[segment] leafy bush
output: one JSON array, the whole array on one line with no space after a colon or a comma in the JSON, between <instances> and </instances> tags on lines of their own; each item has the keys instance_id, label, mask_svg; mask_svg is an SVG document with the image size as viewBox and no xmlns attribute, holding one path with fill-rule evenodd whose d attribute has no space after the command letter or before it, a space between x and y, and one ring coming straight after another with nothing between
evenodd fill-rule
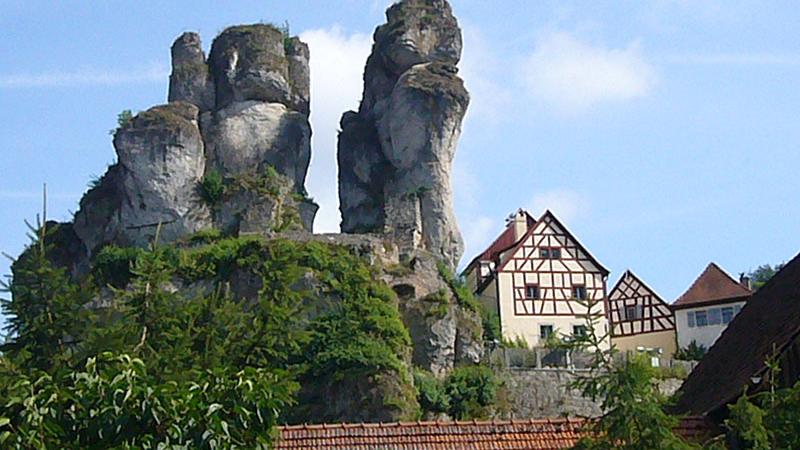
<instances>
[{"instance_id":1,"label":"leafy bush","mask_svg":"<svg viewBox=\"0 0 800 450\"><path fill-rule=\"evenodd\" d=\"M695 340L692 340L688 346L684 348L680 348L674 353L674 358L679 360L696 361L700 361L705 355L707 351L706 347L698 344Z\"/></svg>"},{"instance_id":2,"label":"leafy bush","mask_svg":"<svg viewBox=\"0 0 800 450\"><path fill-rule=\"evenodd\" d=\"M193 371L180 381L162 382L150 374L153 370L144 360L126 355L103 354L88 359L83 369L50 375L42 372L27 373L12 370L0 376L0 394L4 400L0 415L0 444L4 448L178 448L267 448L272 439L267 431L277 423L277 412L291 404L296 383L287 380L283 373L256 368L247 368L238 371L222 368L206 371Z\"/></svg>"},{"instance_id":3,"label":"leafy bush","mask_svg":"<svg viewBox=\"0 0 800 450\"><path fill-rule=\"evenodd\" d=\"M494 311L482 308L482 314L483 340L488 343L496 343L494 342L502 343L503 339L501 331L499 315Z\"/></svg>"},{"instance_id":4,"label":"leafy bush","mask_svg":"<svg viewBox=\"0 0 800 450\"><path fill-rule=\"evenodd\" d=\"M455 419L460 420L472 418L486 418L490 412L490 408L495 402L498 384L491 369L484 366L467 366L454 369L445 381L444 390L449 402L448 414Z\"/></svg>"},{"instance_id":5,"label":"leafy bush","mask_svg":"<svg viewBox=\"0 0 800 450\"><path fill-rule=\"evenodd\" d=\"M125 127L131 122L135 115L130 109L126 109L117 114L117 128L109 130L109 134L113 135L119 130Z\"/></svg>"},{"instance_id":6,"label":"leafy bush","mask_svg":"<svg viewBox=\"0 0 800 450\"><path fill-rule=\"evenodd\" d=\"M208 205L213 206L217 205L222 199L225 192L225 183L223 178L218 171L212 169L207 171L200 183L200 192L203 199Z\"/></svg>"},{"instance_id":7,"label":"leafy bush","mask_svg":"<svg viewBox=\"0 0 800 450\"><path fill-rule=\"evenodd\" d=\"M443 280L446 282L451 289L459 305L472 312L479 312L481 308L480 305L473 295L472 292L463 279L455 275L444 262L438 260L437 265L438 271Z\"/></svg>"},{"instance_id":8,"label":"leafy bush","mask_svg":"<svg viewBox=\"0 0 800 450\"><path fill-rule=\"evenodd\" d=\"M449 399L444 389L443 383L439 380L431 373L417 368L414 372L414 384L418 392L417 399L422 411L433 414L447 413L449 409Z\"/></svg>"}]
</instances>

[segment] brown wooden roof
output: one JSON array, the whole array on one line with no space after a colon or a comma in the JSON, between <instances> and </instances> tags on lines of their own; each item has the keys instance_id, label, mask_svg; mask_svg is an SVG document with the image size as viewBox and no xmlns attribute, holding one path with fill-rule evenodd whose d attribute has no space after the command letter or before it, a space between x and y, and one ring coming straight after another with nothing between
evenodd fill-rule
<instances>
[{"instance_id":1,"label":"brown wooden roof","mask_svg":"<svg viewBox=\"0 0 800 450\"><path fill-rule=\"evenodd\" d=\"M752 296L680 388L680 397L676 406L676 412L692 414L708 414L736 399L751 382L751 377L758 376L765 370L764 360L773 354L773 347L781 353L797 340L800 333L800 255L798 255ZM794 378L800 377L800 373L795 373Z\"/></svg>"},{"instance_id":2,"label":"brown wooden roof","mask_svg":"<svg viewBox=\"0 0 800 450\"><path fill-rule=\"evenodd\" d=\"M677 308L694 306L716 301L728 299L742 301L741 297L747 297L751 294L750 290L743 286L724 271L712 261L701 274L683 294L674 302L672 306Z\"/></svg>"},{"instance_id":3,"label":"brown wooden roof","mask_svg":"<svg viewBox=\"0 0 800 450\"><path fill-rule=\"evenodd\" d=\"M279 438L275 449L296 449L427 450L476 449L535 449L550 450L570 448L586 433L583 429L584 421L580 419L559 418L535 420L431 422L355 424L300 425L279 427ZM710 436L712 428L704 418L686 418L675 431L686 439L698 440Z\"/></svg>"}]
</instances>

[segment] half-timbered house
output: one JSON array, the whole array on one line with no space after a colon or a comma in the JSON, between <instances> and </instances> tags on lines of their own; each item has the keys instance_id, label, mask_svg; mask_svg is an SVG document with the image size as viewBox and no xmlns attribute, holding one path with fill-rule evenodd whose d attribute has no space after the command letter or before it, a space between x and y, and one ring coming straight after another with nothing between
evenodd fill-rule
<instances>
[{"instance_id":1,"label":"half-timbered house","mask_svg":"<svg viewBox=\"0 0 800 450\"><path fill-rule=\"evenodd\" d=\"M519 210L508 219L506 228L488 248L472 260L465 270L465 276L483 305L498 315L502 334L505 339L514 340L522 339L530 346L541 346L551 334L570 335L585 332L585 319L588 303L594 303L591 313L598 316L599 332L605 333L608 327L606 316L606 285L608 272L549 210L537 220L524 210Z\"/></svg>"},{"instance_id":2,"label":"half-timbered house","mask_svg":"<svg viewBox=\"0 0 800 450\"><path fill-rule=\"evenodd\" d=\"M634 351L641 350L656 351L670 357L676 352L676 329L673 314L668 304L653 290L631 271L627 270L612 289L609 294L609 303L608 318L610 323L611 341L620 351Z\"/></svg>"}]
</instances>

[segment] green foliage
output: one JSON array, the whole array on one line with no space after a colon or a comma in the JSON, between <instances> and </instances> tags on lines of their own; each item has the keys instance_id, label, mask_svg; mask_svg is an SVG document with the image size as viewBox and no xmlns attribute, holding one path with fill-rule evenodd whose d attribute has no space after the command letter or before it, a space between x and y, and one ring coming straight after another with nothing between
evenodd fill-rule
<instances>
[{"instance_id":1,"label":"green foliage","mask_svg":"<svg viewBox=\"0 0 800 450\"><path fill-rule=\"evenodd\" d=\"M599 330L603 315L598 305L600 300L588 299L580 302L588 309L585 318L586 334L573 336L561 342L560 347L572 351L589 351L593 354L588 373L577 378L572 387L581 391L584 396L600 403L604 414L598 419L590 423L591 436L584 438L574 447L581 449L627 449L631 450L660 449L688 449L695 448L674 434L673 429L678 424L678 419L667 414L663 408L665 399L658 389L655 379L655 372L645 355L633 354L626 358L618 358L616 348L608 346L609 333Z\"/></svg>"},{"instance_id":2,"label":"green foliage","mask_svg":"<svg viewBox=\"0 0 800 450\"><path fill-rule=\"evenodd\" d=\"M688 346L684 348L680 348L676 351L674 355L674 359L680 360L695 361L700 361L705 355L707 351L706 347L698 344L695 340L692 340Z\"/></svg>"},{"instance_id":3,"label":"green foliage","mask_svg":"<svg viewBox=\"0 0 800 450\"><path fill-rule=\"evenodd\" d=\"M221 239L222 239L222 233L218 229L212 228L197 231L188 237L188 243L198 245L207 244L211 244Z\"/></svg>"},{"instance_id":4,"label":"green foliage","mask_svg":"<svg viewBox=\"0 0 800 450\"><path fill-rule=\"evenodd\" d=\"M482 308L481 314L483 333L483 341L489 343L502 343L503 339L500 326L500 319L498 314L492 310Z\"/></svg>"},{"instance_id":5,"label":"green foliage","mask_svg":"<svg viewBox=\"0 0 800 450\"><path fill-rule=\"evenodd\" d=\"M496 403L499 384L492 370L485 366L465 366L455 368L445 379L439 380L429 372L417 368L414 372L414 383L417 390L417 399L423 412L435 415L445 413L451 417L458 420L487 418Z\"/></svg>"},{"instance_id":6,"label":"green foliage","mask_svg":"<svg viewBox=\"0 0 800 450\"><path fill-rule=\"evenodd\" d=\"M218 171L211 169L206 172L206 173L200 183L200 192L203 199L209 206L217 206L222 199L225 192L225 185L224 180Z\"/></svg>"},{"instance_id":7,"label":"green foliage","mask_svg":"<svg viewBox=\"0 0 800 450\"><path fill-rule=\"evenodd\" d=\"M226 368L204 371L193 371L186 381L163 381L153 375L154 368L143 359L104 353L87 360L84 368L70 372L47 373L41 372L30 373L6 367L0 382L0 394L4 400L0 415L0 438L3 448L35 449L132 448L267 448L270 441L269 429L277 423L277 412L291 403L296 384L285 379L283 373L250 367L235 371Z\"/></svg>"},{"instance_id":8,"label":"green foliage","mask_svg":"<svg viewBox=\"0 0 800 450\"><path fill-rule=\"evenodd\" d=\"M654 368L656 371L656 377L660 379L684 379L689 375L685 367L678 365L669 367L662 367Z\"/></svg>"},{"instance_id":9,"label":"green foliage","mask_svg":"<svg viewBox=\"0 0 800 450\"><path fill-rule=\"evenodd\" d=\"M441 289L430 294L422 299L422 301L429 304L430 308L425 313L425 317L444 317L450 309L450 298L448 293L445 289Z\"/></svg>"},{"instance_id":10,"label":"green foliage","mask_svg":"<svg viewBox=\"0 0 800 450\"><path fill-rule=\"evenodd\" d=\"M11 265L14 275L11 283L0 282L1 292L11 293L12 299L0 299L3 313L7 318L6 329L12 339L2 346L2 352L29 367L44 370L59 367L67 362L76 345L76 337L90 316L83 307L89 300L92 293L82 289L70 279L65 269L55 267L47 258L48 247L46 238L51 231L45 224L38 223L36 227L29 225L31 242L22 256Z\"/></svg>"},{"instance_id":11,"label":"green foliage","mask_svg":"<svg viewBox=\"0 0 800 450\"><path fill-rule=\"evenodd\" d=\"M120 129L125 127L131 122L135 115L130 109L126 109L117 114L117 128L109 130L109 134L113 135Z\"/></svg>"},{"instance_id":12,"label":"green foliage","mask_svg":"<svg viewBox=\"0 0 800 450\"><path fill-rule=\"evenodd\" d=\"M417 399L423 412L434 414L440 414L447 413L449 409L449 398L445 390L442 382L429 372L419 369L414 369L414 384L417 390Z\"/></svg>"},{"instance_id":13,"label":"green foliage","mask_svg":"<svg viewBox=\"0 0 800 450\"><path fill-rule=\"evenodd\" d=\"M785 263L780 263L773 266L769 264L760 265L755 270L751 270L747 275L751 280L754 291L762 287L778 272L787 264Z\"/></svg>"},{"instance_id":14,"label":"green foliage","mask_svg":"<svg viewBox=\"0 0 800 450\"><path fill-rule=\"evenodd\" d=\"M750 402L746 395L742 395L730 408L730 414L729 418L725 420L725 425L731 432L731 438L738 444L737 448L757 450L768 450L772 448L770 445L770 436L764 423L765 417L765 412L761 408Z\"/></svg>"},{"instance_id":15,"label":"green foliage","mask_svg":"<svg viewBox=\"0 0 800 450\"><path fill-rule=\"evenodd\" d=\"M466 366L455 368L445 380L444 390L449 402L448 414L455 419L460 420L472 418L486 418L490 412L490 408L495 402L498 384L491 369L484 366Z\"/></svg>"},{"instance_id":16,"label":"green foliage","mask_svg":"<svg viewBox=\"0 0 800 450\"><path fill-rule=\"evenodd\" d=\"M459 305L467 310L478 313L481 308L479 303L474 297L466 282L461 277L457 277L443 261L437 261L437 268L439 273L442 278L448 285L452 291Z\"/></svg>"},{"instance_id":17,"label":"green foliage","mask_svg":"<svg viewBox=\"0 0 800 450\"><path fill-rule=\"evenodd\" d=\"M102 248L95 257L92 271L95 280L100 286L109 285L118 288L124 288L129 282L133 275L131 271L133 265L139 256L144 253L143 249L131 247L121 247L110 245Z\"/></svg>"}]
</instances>

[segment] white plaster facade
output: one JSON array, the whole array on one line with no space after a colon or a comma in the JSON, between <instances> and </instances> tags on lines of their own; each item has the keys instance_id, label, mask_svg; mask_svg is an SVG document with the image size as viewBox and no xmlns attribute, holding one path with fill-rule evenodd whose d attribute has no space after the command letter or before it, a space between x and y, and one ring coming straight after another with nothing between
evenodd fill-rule
<instances>
[{"instance_id":1,"label":"white plaster facade","mask_svg":"<svg viewBox=\"0 0 800 450\"><path fill-rule=\"evenodd\" d=\"M720 303L704 306L700 306L688 308L683 308L675 310L675 316L677 328L678 344L681 348L687 347L692 341L696 341L700 345L710 348L728 326L729 320L727 322L723 317L723 308L731 310L731 320L741 309L745 303L744 301L737 301L728 303ZM709 315L712 309L718 309L720 316L719 322L711 318L714 323L709 323ZM698 325L697 312L705 313L705 321L706 325ZM690 323L689 315L693 315L693 319Z\"/></svg>"}]
</instances>

